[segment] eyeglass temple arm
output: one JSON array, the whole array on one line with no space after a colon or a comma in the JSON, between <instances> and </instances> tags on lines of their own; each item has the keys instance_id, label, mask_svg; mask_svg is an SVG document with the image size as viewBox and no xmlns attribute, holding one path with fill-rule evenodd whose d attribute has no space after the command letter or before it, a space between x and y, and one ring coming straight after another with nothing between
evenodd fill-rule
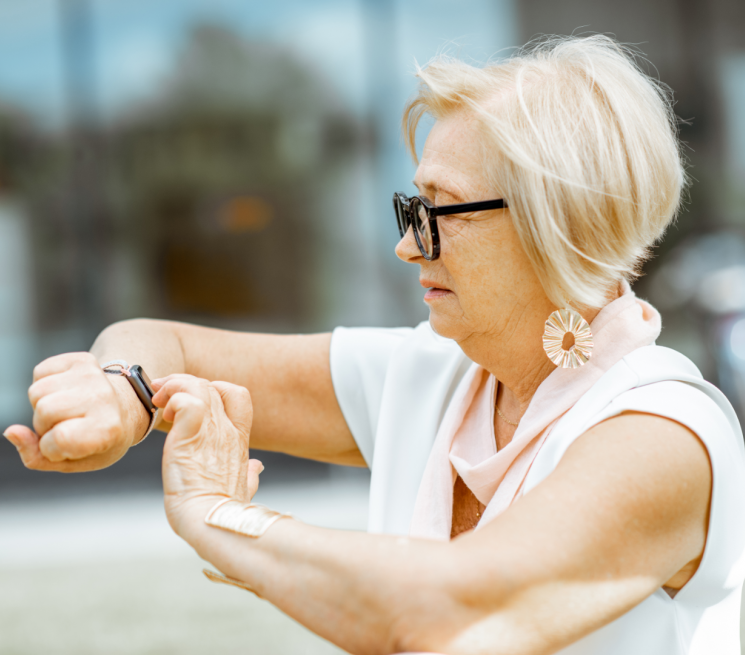
<instances>
[{"instance_id":1,"label":"eyeglass temple arm","mask_svg":"<svg viewBox=\"0 0 745 655\"><path fill-rule=\"evenodd\" d=\"M508 206L504 199L495 199L497 200L482 201L467 203L463 203L434 207L434 215L442 215L466 213L491 209L496 209L507 208Z\"/></svg>"}]
</instances>

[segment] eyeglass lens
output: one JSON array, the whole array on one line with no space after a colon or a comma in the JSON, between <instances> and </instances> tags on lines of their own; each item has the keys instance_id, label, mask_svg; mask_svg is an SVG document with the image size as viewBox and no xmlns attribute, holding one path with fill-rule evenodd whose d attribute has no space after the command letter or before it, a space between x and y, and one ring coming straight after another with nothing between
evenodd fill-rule
<instances>
[{"instance_id":1,"label":"eyeglass lens","mask_svg":"<svg viewBox=\"0 0 745 655\"><path fill-rule=\"evenodd\" d=\"M405 214L405 210L402 202L398 195L396 194L393 199L394 210L395 210L398 226L401 238L403 238L408 228L408 222L407 218Z\"/></svg>"},{"instance_id":2,"label":"eyeglass lens","mask_svg":"<svg viewBox=\"0 0 745 655\"><path fill-rule=\"evenodd\" d=\"M433 241L430 226L430 222L427 215L427 211L425 207L417 197L411 200L411 210L414 220L414 225L416 232L418 242L424 254L428 257L432 257L433 253Z\"/></svg>"},{"instance_id":3,"label":"eyeglass lens","mask_svg":"<svg viewBox=\"0 0 745 655\"><path fill-rule=\"evenodd\" d=\"M413 223L413 227L417 243L423 255L429 259L433 256L433 240L426 208L419 198L415 197L410 199L403 197L398 193L393 196L393 204L396 217L401 238L403 238L408 230L409 226Z\"/></svg>"}]
</instances>

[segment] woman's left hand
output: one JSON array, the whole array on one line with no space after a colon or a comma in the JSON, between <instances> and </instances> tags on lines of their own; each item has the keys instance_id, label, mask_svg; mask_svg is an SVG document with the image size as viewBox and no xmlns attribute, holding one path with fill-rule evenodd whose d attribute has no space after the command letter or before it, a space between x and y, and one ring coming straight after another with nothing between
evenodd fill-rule
<instances>
[{"instance_id":1,"label":"woman's left hand","mask_svg":"<svg viewBox=\"0 0 745 655\"><path fill-rule=\"evenodd\" d=\"M245 388L225 382L212 382L182 373L153 381L153 387L157 392L153 399L155 405L164 409L163 420L174 423L165 442L162 468L166 513L170 524L176 533L185 538L189 527L196 528L202 521L212 505L222 498L228 497L244 502L250 502L258 487L258 475L264 468L259 460L249 460L249 437L253 414L250 394Z\"/></svg>"}]
</instances>

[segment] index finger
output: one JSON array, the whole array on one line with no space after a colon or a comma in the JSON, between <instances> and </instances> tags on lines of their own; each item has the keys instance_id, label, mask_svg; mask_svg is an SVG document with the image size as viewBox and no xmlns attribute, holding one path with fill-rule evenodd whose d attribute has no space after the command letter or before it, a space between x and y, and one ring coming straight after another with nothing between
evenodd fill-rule
<instances>
[{"instance_id":1,"label":"index finger","mask_svg":"<svg viewBox=\"0 0 745 655\"><path fill-rule=\"evenodd\" d=\"M171 397L178 393L186 393L198 398L209 405L210 401L209 383L205 380L188 374L174 374L158 380L160 387L153 397L153 403L158 407L165 408Z\"/></svg>"}]
</instances>

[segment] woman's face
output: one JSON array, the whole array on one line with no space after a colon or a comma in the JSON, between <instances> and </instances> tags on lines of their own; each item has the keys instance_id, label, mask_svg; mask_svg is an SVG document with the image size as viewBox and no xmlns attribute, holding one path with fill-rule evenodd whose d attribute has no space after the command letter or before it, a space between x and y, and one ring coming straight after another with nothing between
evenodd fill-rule
<instances>
[{"instance_id":1,"label":"woman's face","mask_svg":"<svg viewBox=\"0 0 745 655\"><path fill-rule=\"evenodd\" d=\"M508 209L437 217L441 245L440 258L430 262L421 257L411 228L395 249L397 256L404 261L420 265L420 282L427 290L424 299L430 310L430 323L437 333L461 343L483 337L498 341L515 337L512 331L530 324L530 315L537 313L543 323L554 308L546 296L520 243ZM499 191L489 187L483 171L480 142L483 137L476 120L464 113L436 122L427 139L414 182L419 193L438 205L502 198Z\"/></svg>"}]
</instances>

